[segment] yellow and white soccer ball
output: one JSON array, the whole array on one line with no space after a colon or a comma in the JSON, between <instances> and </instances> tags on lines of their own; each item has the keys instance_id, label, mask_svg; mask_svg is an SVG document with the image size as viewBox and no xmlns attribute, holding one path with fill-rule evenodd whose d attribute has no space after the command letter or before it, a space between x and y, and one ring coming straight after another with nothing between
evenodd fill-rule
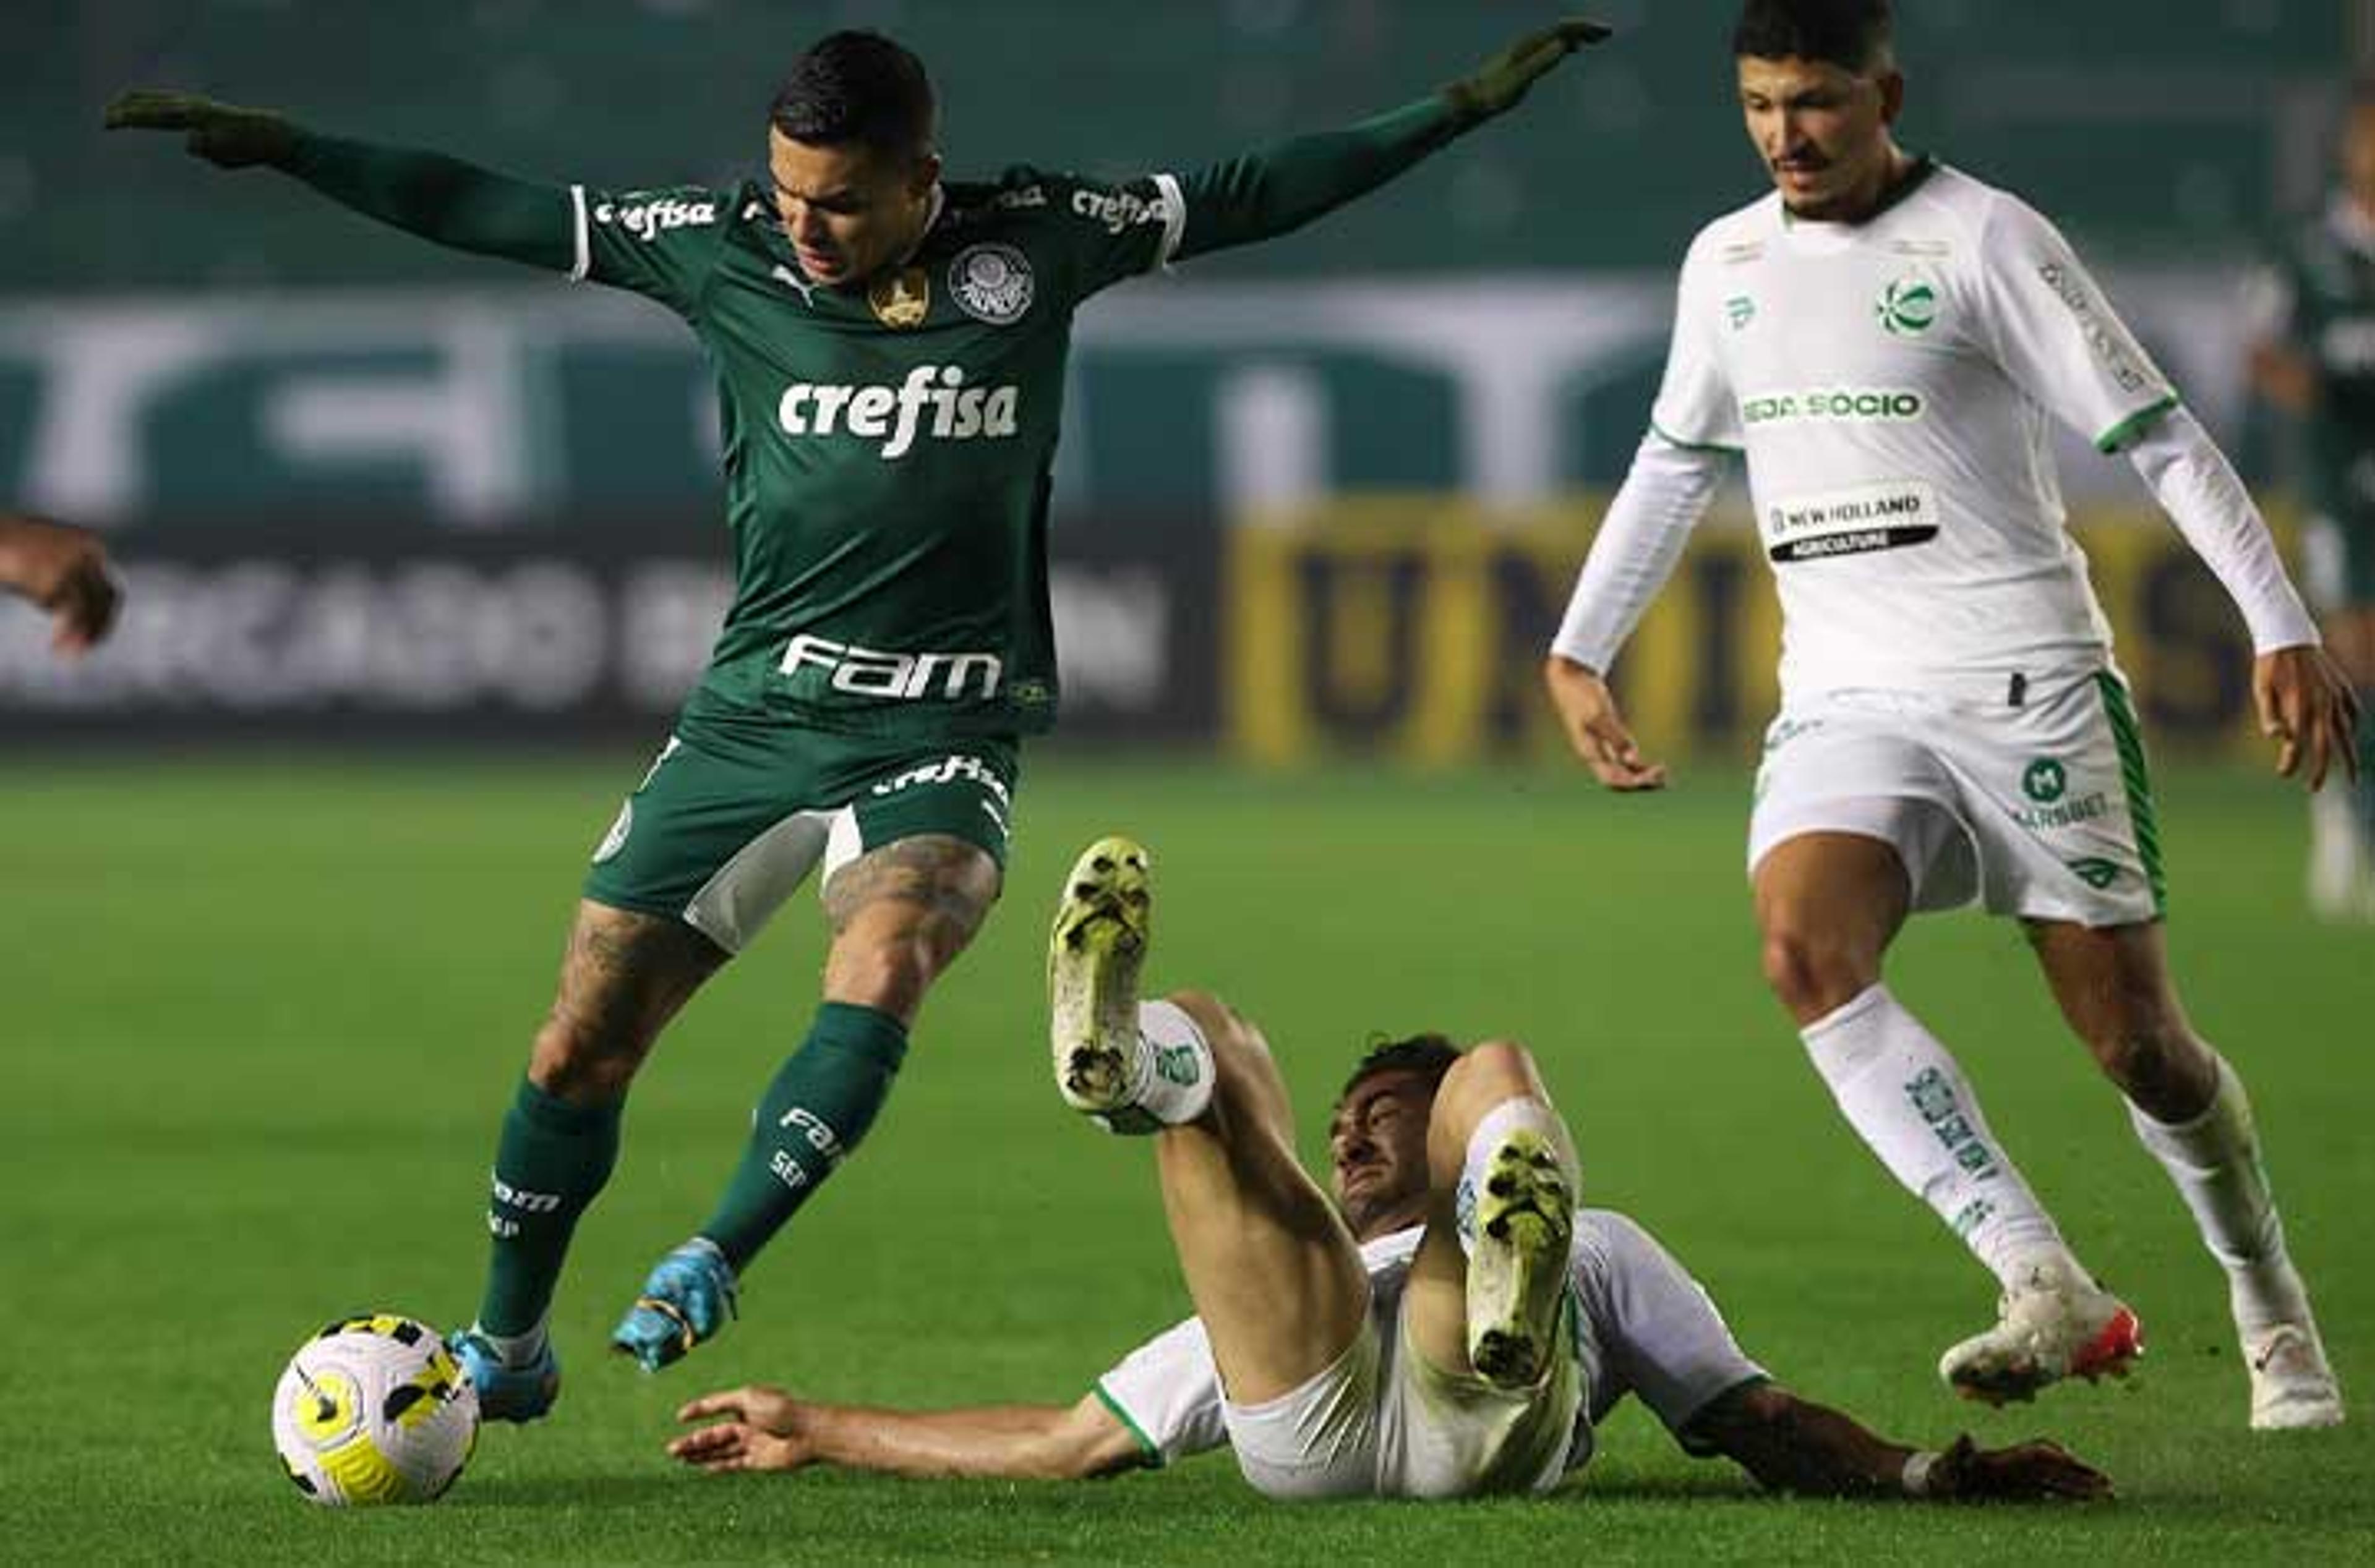
<instances>
[{"instance_id":1,"label":"yellow and white soccer ball","mask_svg":"<svg viewBox=\"0 0 2375 1568\"><path fill-rule=\"evenodd\" d=\"M472 1451L479 1420L477 1392L435 1330L416 1319L384 1313L334 1321L300 1347L279 1379L273 1404L273 1434L289 1476L312 1502L332 1507L433 1502L457 1480Z\"/></svg>"}]
</instances>

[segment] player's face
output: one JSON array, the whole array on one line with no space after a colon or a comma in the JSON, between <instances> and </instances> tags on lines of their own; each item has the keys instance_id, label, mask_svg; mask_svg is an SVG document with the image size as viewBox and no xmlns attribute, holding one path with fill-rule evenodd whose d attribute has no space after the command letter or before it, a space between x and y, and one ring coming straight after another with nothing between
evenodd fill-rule
<instances>
[{"instance_id":1,"label":"player's face","mask_svg":"<svg viewBox=\"0 0 2375 1568\"><path fill-rule=\"evenodd\" d=\"M1827 62L1741 56L1737 61L1740 95L1748 133L1792 214L1814 220L1853 221L1877 206L1893 172L1896 149L1890 129L1902 104L1903 80L1894 70L1861 75Z\"/></svg>"},{"instance_id":2,"label":"player's face","mask_svg":"<svg viewBox=\"0 0 2375 1568\"><path fill-rule=\"evenodd\" d=\"M2345 189L2361 208L2375 214L2375 105L2354 107L2345 124L2340 151L2341 171Z\"/></svg>"},{"instance_id":3,"label":"player's face","mask_svg":"<svg viewBox=\"0 0 2375 1568\"><path fill-rule=\"evenodd\" d=\"M1428 1186L1427 1130L1436 1087L1425 1075L1407 1070L1390 1070L1372 1075L1355 1085L1337 1108L1329 1127L1331 1185L1339 1207L1356 1236L1382 1219L1398 1216L1408 1223L1422 1218Z\"/></svg>"},{"instance_id":4,"label":"player's face","mask_svg":"<svg viewBox=\"0 0 2375 1568\"><path fill-rule=\"evenodd\" d=\"M809 279L832 288L861 283L904 256L921 236L940 167L938 157L906 158L854 144L822 145L799 142L770 128L768 162L780 221Z\"/></svg>"}]
</instances>

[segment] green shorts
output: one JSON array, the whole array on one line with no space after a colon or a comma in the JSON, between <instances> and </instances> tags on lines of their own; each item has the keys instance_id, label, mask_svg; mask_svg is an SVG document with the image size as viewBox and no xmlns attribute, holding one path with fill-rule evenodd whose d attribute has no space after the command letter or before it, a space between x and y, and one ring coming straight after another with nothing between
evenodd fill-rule
<instances>
[{"instance_id":1,"label":"green shorts","mask_svg":"<svg viewBox=\"0 0 2375 1568\"><path fill-rule=\"evenodd\" d=\"M824 882L851 859L900 840L925 835L951 835L984 849L1004 867L1010 834L1012 795L1020 775L1019 747L1009 737L930 744L809 732L796 753L729 760L673 736L620 813L594 855L583 896L604 905L683 920L730 953L740 951L821 861Z\"/></svg>"}]
</instances>

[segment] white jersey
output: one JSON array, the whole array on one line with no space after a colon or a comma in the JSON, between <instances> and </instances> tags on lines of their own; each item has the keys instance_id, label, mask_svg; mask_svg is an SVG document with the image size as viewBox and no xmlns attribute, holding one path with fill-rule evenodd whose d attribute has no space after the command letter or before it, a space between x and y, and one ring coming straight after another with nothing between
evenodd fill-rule
<instances>
[{"instance_id":1,"label":"white jersey","mask_svg":"<svg viewBox=\"0 0 2375 1568\"><path fill-rule=\"evenodd\" d=\"M1854 226L1792 218L1777 193L1710 224L1696 237L1683 268L1672 346L1652 419L1658 434L1678 446L1744 451L1759 530L1777 575L1784 622L1781 679L1785 693L1873 687L1956 693L2003 688L2008 678L2080 674L2109 664L2109 633L2066 520L2050 443L2050 417L2114 453L2177 405L2171 388L2052 224L2015 197L1944 166L1920 164L1881 214Z\"/></svg>"},{"instance_id":2,"label":"white jersey","mask_svg":"<svg viewBox=\"0 0 2375 1568\"><path fill-rule=\"evenodd\" d=\"M1578 1354L1587 1395L1566 1450L1566 1469L1579 1468L1594 1451L1594 1428L1628 1392L1637 1394L1677 1437L1711 1399L1766 1373L1741 1351L1705 1290L1637 1223L1613 1211L1587 1209L1577 1212L1570 1273L1578 1305ZM1227 1444L1221 1381L1201 1321L1191 1317L1140 1347L1097 1382L1096 1395L1138 1437L1148 1461L1161 1464ZM1423 1232L1415 1227L1377 1239L1361 1248L1372 1290L1372 1316L1397 1310Z\"/></svg>"}]
</instances>

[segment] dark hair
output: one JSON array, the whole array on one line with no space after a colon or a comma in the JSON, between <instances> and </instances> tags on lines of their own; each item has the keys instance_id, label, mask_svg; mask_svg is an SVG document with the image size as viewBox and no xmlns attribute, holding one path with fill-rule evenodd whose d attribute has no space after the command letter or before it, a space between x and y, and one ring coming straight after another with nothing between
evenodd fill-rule
<instances>
[{"instance_id":1,"label":"dark hair","mask_svg":"<svg viewBox=\"0 0 2375 1568\"><path fill-rule=\"evenodd\" d=\"M1387 1072L1405 1071L1417 1073L1436 1088L1461 1055L1460 1048L1441 1033L1429 1032L1394 1040L1376 1035L1340 1092L1339 1101L1348 1097L1357 1086L1372 1077Z\"/></svg>"},{"instance_id":2,"label":"dark hair","mask_svg":"<svg viewBox=\"0 0 2375 1568\"><path fill-rule=\"evenodd\" d=\"M805 143L828 146L852 144L904 157L920 158L932 152L939 126L935 93L921 61L907 49L878 32L845 30L827 36L801 54L770 104L769 123L786 136Z\"/></svg>"},{"instance_id":3,"label":"dark hair","mask_svg":"<svg viewBox=\"0 0 2375 1568\"><path fill-rule=\"evenodd\" d=\"M1893 19L1890 0L1746 0L1733 36L1733 55L1772 60L1794 57L1830 64L1859 74L1887 62L1893 50Z\"/></svg>"}]
</instances>

